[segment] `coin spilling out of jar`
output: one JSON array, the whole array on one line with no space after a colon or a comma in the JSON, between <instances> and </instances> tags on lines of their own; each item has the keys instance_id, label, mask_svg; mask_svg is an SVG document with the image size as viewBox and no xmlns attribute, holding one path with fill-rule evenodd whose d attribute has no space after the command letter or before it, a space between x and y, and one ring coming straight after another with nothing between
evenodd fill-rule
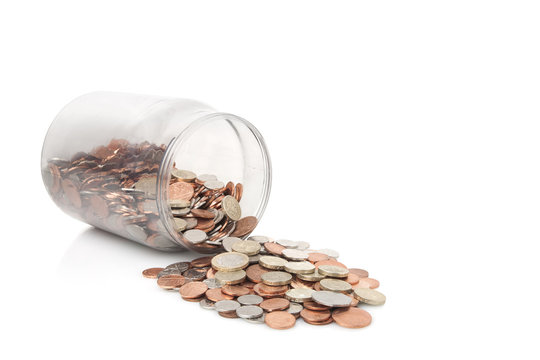
<instances>
[{"instance_id":1,"label":"coin spilling out of jar","mask_svg":"<svg viewBox=\"0 0 540 360\"><path fill-rule=\"evenodd\" d=\"M255 324L265 324L274 329L288 329L294 326L297 319L302 318L305 323L313 325L326 325L334 322L340 326L348 328L362 328L370 325L372 318L369 312L361 308L367 305L384 305L386 296L374 289L379 286L379 281L369 277L367 270L348 267L337 261L338 253L331 249L313 250L308 243L289 240L275 241L267 236L252 236L245 240L229 237L224 240L226 252L214 256L195 259L190 262L181 262L172 264L164 268L153 267L143 271L143 277L157 279L159 286L167 290L177 290L185 301L198 302L203 309L216 310L220 316L227 318L240 318ZM202 275L197 278L192 275L193 269Z\"/></svg>"},{"instance_id":2,"label":"coin spilling out of jar","mask_svg":"<svg viewBox=\"0 0 540 360\"><path fill-rule=\"evenodd\" d=\"M202 252L219 252L222 248L224 239L228 237L242 238L250 234L257 224L257 217L243 215L240 204L243 193L242 183L225 182L211 174L196 174L189 170L172 167L168 184L162 185L158 176L158 171L167 147L146 142L135 144L119 139L113 139L108 145L98 147L88 153L80 152L68 159L50 158L44 170L43 177L54 201L64 210L87 223L152 247L165 250L178 248L175 237L170 235L168 228L177 233L180 240L186 247ZM163 189L169 211L168 218L160 215L158 196L159 189Z\"/></svg>"}]
</instances>

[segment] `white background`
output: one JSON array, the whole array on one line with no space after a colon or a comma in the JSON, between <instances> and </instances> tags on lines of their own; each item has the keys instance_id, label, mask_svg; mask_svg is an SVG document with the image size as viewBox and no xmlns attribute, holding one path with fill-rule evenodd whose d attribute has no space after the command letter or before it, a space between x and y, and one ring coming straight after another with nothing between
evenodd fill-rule
<instances>
[{"instance_id":1,"label":"white background","mask_svg":"<svg viewBox=\"0 0 540 360\"><path fill-rule=\"evenodd\" d=\"M4 1L0 7L0 83L2 215L0 353L2 359L29 358L79 359L246 358L388 358L538 358L539 312L540 118L540 7L536 1L181 1L20 1ZM49 198L40 180L40 150L47 128L55 115L72 98L97 89L194 98L251 120L265 136L273 160L274 182L270 203L256 233L311 242L314 247L331 247L341 252L340 260L349 265L368 269L389 299L384 307L369 308L374 320L370 327L359 330L309 326L299 321L294 329L280 332L239 320L228 320L164 291L140 275L142 269L190 258L195 254L163 254L92 229L62 213Z\"/></svg>"}]
</instances>

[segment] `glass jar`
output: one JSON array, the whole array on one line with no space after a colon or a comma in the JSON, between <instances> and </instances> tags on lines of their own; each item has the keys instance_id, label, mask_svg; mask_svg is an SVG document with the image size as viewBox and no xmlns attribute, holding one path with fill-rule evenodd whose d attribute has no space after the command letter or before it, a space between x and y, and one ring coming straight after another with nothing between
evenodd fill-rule
<instances>
[{"instance_id":1,"label":"glass jar","mask_svg":"<svg viewBox=\"0 0 540 360\"><path fill-rule=\"evenodd\" d=\"M271 185L271 163L263 138L254 126L238 116L218 112L209 106L192 100L109 92L95 92L78 97L63 108L51 125L44 141L41 163L43 179L48 192L57 205L68 214L94 226L159 250L172 251L187 249L208 253L220 251L222 238L229 236L244 238L251 232L263 214L269 197Z\"/></svg>"}]
</instances>

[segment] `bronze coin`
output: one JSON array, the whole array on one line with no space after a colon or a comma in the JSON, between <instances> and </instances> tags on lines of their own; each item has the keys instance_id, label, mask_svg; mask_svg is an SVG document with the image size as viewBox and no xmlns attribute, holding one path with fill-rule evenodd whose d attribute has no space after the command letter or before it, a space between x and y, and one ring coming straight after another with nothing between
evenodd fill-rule
<instances>
[{"instance_id":1,"label":"bronze coin","mask_svg":"<svg viewBox=\"0 0 540 360\"><path fill-rule=\"evenodd\" d=\"M216 270L212 269L214 268L210 268L207 270L206 277L206 278L211 279L215 277Z\"/></svg>"},{"instance_id":2,"label":"bronze coin","mask_svg":"<svg viewBox=\"0 0 540 360\"><path fill-rule=\"evenodd\" d=\"M169 185L169 199L174 200L191 200L194 194L194 190L192 186L188 183L180 181Z\"/></svg>"},{"instance_id":3,"label":"bronze coin","mask_svg":"<svg viewBox=\"0 0 540 360\"><path fill-rule=\"evenodd\" d=\"M319 253L309 253L308 256L308 261L315 263L319 261L328 260L329 258L329 256L325 254Z\"/></svg>"},{"instance_id":4,"label":"bronze coin","mask_svg":"<svg viewBox=\"0 0 540 360\"><path fill-rule=\"evenodd\" d=\"M318 322L316 322L304 319L305 322L311 325L326 325L332 323L333 321L332 317L331 317L326 320Z\"/></svg>"},{"instance_id":5,"label":"bronze coin","mask_svg":"<svg viewBox=\"0 0 540 360\"><path fill-rule=\"evenodd\" d=\"M358 287L363 288L368 288L373 289L378 288L380 284L378 280L371 278L366 278L360 278L358 283L353 286L353 289Z\"/></svg>"},{"instance_id":6,"label":"bronze coin","mask_svg":"<svg viewBox=\"0 0 540 360\"><path fill-rule=\"evenodd\" d=\"M250 290L246 287L241 285L226 285L221 288L221 290L223 293L232 297L235 297L249 294Z\"/></svg>"},{"instance_id":7,"label":"bronze coin","mask_svg":"<svg viewBox=\"0 0 540 360\"><path fill-rule=\"evenodd\" d=\"M234 192L235 186L233 182L229 181L226 185L225 189L224 194L229 195L234 195Z\"/></svg>"},{"instance_id":8,"label":"bronze coin","mask_svg":"<svg viewBox=\"0 0 540 360\"><path fill-rule=\"evenodd\" d=\"M320 304L319 304L313 301L306 301L301 305L303 305L305 309L307 309L317 311L324 311L330 309L330 308L331 307Z\"/></svg>"},{"instance_id":9,"label":"bronze coin","mask_svg":"<svg viewBox=\"0 0 540 360\"><path fill-rule=\"evenodd\" d=\"M254 286L254 290L258 290L264 293L269 294L276 294L285 293L288 289L289 291L289 286L287 285L272 286L261 283L259 283Z\"/></svg>"},{"instance_id":10,"label":"bronze coin","mask_svg":"<svg viewBox=\"0 0 540 360\"><path fill-rule=\"evenodd\" d=\"M347 282L352 285L354 285L358 283L360 279L356 274L349 272L349 273L346 279L343 279Z\"/></svg>"},{"instance_id":11,"label":"bronze coin","mask_svg":"<svg viewBox=\"0 0 540 360\"><path fill-rule=\"evenodd\" d=\"M248 281L247 280L245 281L244 282L239 285L241 285L249 289L253 289L256 284L254 282Z\"/></svg>"},{"instance_id":12,"label":"bronze coin","mask_svg":"<svg viewBox=\"0 0 540 360\"><path fill-rule=\"evenodd\" d=\"M278 256L282 255L282 251L286 248L285 247L276 243L271 242L267 242L263 244L264 248L270 253L274 255L278 255Z\"/></svg>"},{"instance_id":13,"label":"bronze coin","mask_svg":"<svg viewBox=\"0 0 540 360\"><path fill-rule=\"evenodd\" d=\"M347 308L337 309L333 311L332 316L333 320L339 325L343 327L350 328L361 328L367 326L371 323L372 319L371 315L366 311L356 307L349 307Z\"/></svg>"},{"instance_id":14,"label":"bronze coin","mask_svg":"<svg viewBox=\"0 0 540 360\"><path fill-rule=\"evenodd\" d=\"M322 290L320 286L320 282L316 282L315 284L314 282L313 289L316 291L320 291Z\"/></svg>"},{"instance_id":15,"label":"bronze coin","mask_svg":"<svg viewBox=\"0 0 540 360\"><path fill-rule=\"evenodd\" d=\"M313 289L314 284L311 282L306 281L296 278L294 279L293 279L290 285L291 285L291 287L296 289L300 288L304 288Z\"/></svg>"},{"instance_id":16,"label":"bronze coin","mask_svg":"<svg viewBox=\"0 0 540 360\"><path fill-rule=\"evenodd\" d=\"M265 315L265 323L270 327L274 329L278 329L280 330L292 328L295 325L296 319L293 315L286 311L275 311Z\"/></svg>"},{"instance_id":17,"label":"bronze coin","mask_svg":"<svg viewBox=\"0 0 540 360\"><path fill-rule=\"evenodd\" d=\"M366 270L355 268L349 268L349 272L356 275L360 278L368 277L369 275L369 274Z\"/></svg>"},{"instance_id":18,"label":"bronze coin","mask_svg":"<svg viewBox=\"0 0 540 360\"><path fill-rule=\"evenodd\" d=\"M71 203L75 208L80 209L82 206L82 201L78 190L74 182L68 179L64 179L61 184L62 184L62 188L67 197Z\"/></svg>"},{"instance_id":19,"label":"bronze coin","mask_svg":"<svg viewBox=\"0 0 540 360\"><path fill-rule=\"evenodd\" d=\"M220 288L216 288L212 289L208 289L205 293L207 299L211 301L215 302L223 300L232 300L234 297L228 295L223 293Z\"/></svg>"},{"instance_id":20,"label":"bronze coin","mask_svg":"<svg viewBox=\"0 0 540 360\"><path fill-rule=\"evenodd\" d=\"M201 257L193 260L190 262L190 266L193 268L198 268L207 267L211 266L211 259L214 257L212 256L204 256L206 257Z\"/></svg>"},{"instance_id":21,"label":"bronze coin","mask_svg":"<svg viewBox=\"0 0 540 360\"><path fill-rule=\"evenodd\" d=\"M313 322L318 322L325 321L331 318L331 314L330 310L328 310L316 311L304 308L300 313L300 316L305 320Z\"/></svg>"},{"instance_id":22,"label":"bronze coin","mask_svg":"<svg viewBox=\"0 0 540 360\"><path fill-rule=\"evenodd\" d=\"M265 273L269 271L258 264L256 264L249 266L246 270L246 275L248 279L255 283L259 283L262 281L261 276Z\"/></svg>"},{"instance_id":23,"label":"bronze coin","mask_svg":"<svg viewBox=\"0 0 540 360\"><path fill-rule=\"evenodd\" d=\"M272 299L267 299L260 303L259 306L264 310L268 312L278 311L287 309L288 308L290 304L289 300L288 300L284 298L270 298Z\"/></svg>"},{"instance_id":24,"label":"bronze coin","mask_svg":"<svg viewBox=\"0 0 540 360\"><path fill-rule=\"evenodd\" d=\"M161 268L148 268L150 269L145 269L142 273L142 275L146 278L153 279L157 279L157 277L158 273L165 269Z\"/></svg>"},{"instance_id":25,"label":"bronze coin","mask_svg":"<svg viewBox=\"0 0 540 360\"><path fill-rule=\"evenodd\" d=\"M188 298L182 297L183 300L191 302L199 302L205 297L200 296L202 297L194 298Z\"/></svg>"},{"instance_id":26,"label":"bronze coin","mask_svg":"<svg viewBox=\"0 0 540 360\"><path fill-rule=\"evenodd\" d=\"M333 259L328 259L330 260L325 260L319 261L314 264L316 268L317 268L322 265L326 265L337 266L347 269L347 267L343 264Z\"/></svg>"},{"instance_id":27,"label":"bronze coin","mask_svg":"<svg viewBox=\"0 0 540 360\"><path fill-rule=\"evenodd\" d=\"M230 236L235 237L242 237L252 232L255 228L258 222L257 218L253 216L249 216L242 218L236 222L236 227L234 231L232 232Z\"/></svg>"},{"instance_id":28,"label":"bronze coin","mask_svg":"<svg viewBox=\"0 0 540 360\"><path fill-rule=\"evenodd\" d=\"M166 276L161 276L157 281L158 286L159 286L164 289L170 290L171 289L178 288L184 285L186 281L186 279L181 275L164 275Z\"/></svg>"},{"instance_id":29,"label":"bronze coin","mask_svg":"<svg viewBox=\"0 0 540 360\"><path fill-rule=\"evenodd\" d=\"M207 285L205 283L198 281L193 281L195 282L190 282L185 284L181 287L179 291L181 296L184 298L190 299L194 299L202 296L208 289Z\"/></svg>"},{"instance_id":30,"label":"bronze coin","mask_svg":"<svg viewBox=\"0 0 540 360\"><path fill-rule=\"evenodd\" d=\"M226 318L236 318L238 317L235 310L230 312L218 312L219 315Z\"/></svg>"},{"instance_id":31,"label":"bronze coin","mask_svg":"<svg viewBox=\"0 0 540 360\"><path fill-rule=\"evenodd\" d=\"M200 218L211 219L213 220L215 216L216 215L212 212L208 210L200 209L193 209L192 208L191 213L194 217Z\"/></svg>"},{"instance_id":32,"label":"bronze coin","mask_svg":"<svg viewBox=\"0 0 540 360\"><path fill-rule=\"evenodd\" d=\"M243 185L241 183L237 183L235 187L235 192L234 196L237 201L240 202L243 194Z\"/></svg>"},{"instance_id":33,"label":"bronze coin","mask_svg":"<svg viewBox=\"0 0 540 360\"><path fill-rule=\"evenodd\" d=\"M211 231L208 229L210 229L214 226L215 226L213 219L197 218L197 224L194 229L202 230L206 232Z\"/></svg>"}]
</instances>

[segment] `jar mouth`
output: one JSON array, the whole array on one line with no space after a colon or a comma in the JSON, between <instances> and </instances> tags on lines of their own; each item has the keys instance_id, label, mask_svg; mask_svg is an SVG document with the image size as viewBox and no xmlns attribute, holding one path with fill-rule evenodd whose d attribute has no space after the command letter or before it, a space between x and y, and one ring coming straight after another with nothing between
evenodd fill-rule
<instances>
[{"instance_id":1,"label":"jar mouth","mask_svg":"<svg viewBox=\"0 0 540 360\"><path fill-rule=\"evenodd\" d=\"M193 245L185 240L173 227L173 215L168 203L168 187L173 167L180 156L181 162L176 164L177 168L194 171L198 175L205 173L214 174L212 165L219 165L222 174L228 170L221 162L217 161L210 163L208 157L200 162L207 164L200 170L183 167L182 153L187 149L191 149L191 153L198 140L203 140L210 135L208 130L216 129L214 136L223 136L222 141L234 143L237 152L236 157L242 160L241 164L236 161L232 164L235 169L236 179L220 178L224 182L250 180L255 183L248 184L244 183L244 191L250 198L241 200L240 204L244 210L242 201L247 200L250 204L247 212L241 216L253 215L260 220L266 208L270 196L272 177L272 170L270 157L263 137L253 124L242 118L232 114L216 112L202 116L196 119L177 136L172 139L167 147L159 169L157 183L157 204L159 211L160 219L172 240L184 248L204 253L210 253L220 251L217 248ZM208 153L212 153L216 140L214 139L209 146L200 148ZM193 159L185 159L187 163L192 162L196 163L198 159L196 154ZM215 155L221 155L223 151L216 149Z\"/></svg>"}]
</instances>

